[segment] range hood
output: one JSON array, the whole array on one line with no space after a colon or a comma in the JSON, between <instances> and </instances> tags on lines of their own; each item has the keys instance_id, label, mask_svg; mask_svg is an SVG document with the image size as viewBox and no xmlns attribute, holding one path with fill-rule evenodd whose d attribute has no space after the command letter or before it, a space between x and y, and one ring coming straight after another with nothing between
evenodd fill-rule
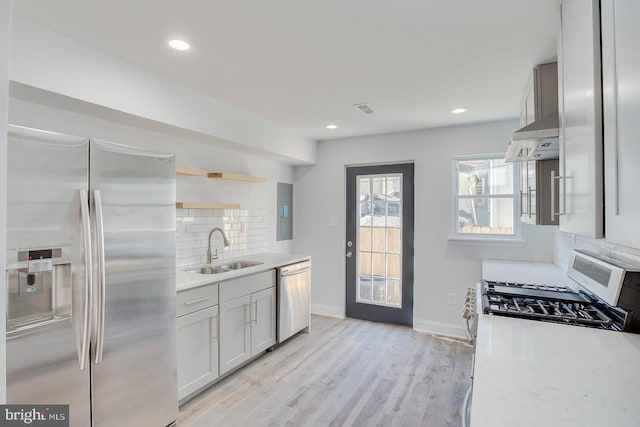
<instances>
[{"instance_id":1,"label":"range hood","mask_svg":"<svg viewBox=\"0 0 640 427\"><path fill-rule=\"evenodd\" d=\"M558 112L556 111L520 129L513 133L511 142L509 143L505 157L505 162L536 160L557 159L559 156L559 123Z\"/></svg>"}]
</instances>

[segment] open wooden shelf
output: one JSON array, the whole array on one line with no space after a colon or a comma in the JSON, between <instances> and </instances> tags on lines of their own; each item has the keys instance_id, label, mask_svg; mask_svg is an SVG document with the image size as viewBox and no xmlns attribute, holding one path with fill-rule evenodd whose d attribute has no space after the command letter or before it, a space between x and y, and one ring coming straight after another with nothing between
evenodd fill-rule
<instances>
[{"instance_id":1,"label":"open wooden shelf","mask_svg":"<svg viewBox=\"0 0 640 427\"><path fill-rule=\"evenodd\" d=\"M187 168L178 166L177 168L176 166L176 175L195 176L207 176L207 172L204 170Z\"/></svg>"},{"instance_id":2,"label":"open wooden shelf","mask_svg":"<svg viewBox=\"0 0 640 427\"><path fill-rule=\"evenodd\" d=\"M211 203L197 202L176 202L176 208L180 208L187 209L185 208L196 209L240 209L240 205L238 204Z\"/></svg>"},{"instance_id":3,"label":"open wooden shelf","mask_svg":"<svg viewBox=\"0 0 640 427\"><path fill-rule=\"evenodd\" d=\"M208 172L204 170L198 169L189 168L177 166L176 169L176 175L193 176L202 176L215 179L220 179L233 180L237 181L259 183L266 182L268 178L246 175L224 172Z\"/></svg>"},{"instance_id":4,"label":"open wooden shelf","mask_svg":"<svg viewBox=\"0 0 640 427\"><path fill-rule=\"evenodd\" d=\"M245 175L231 173L225 172L212 172L207 174L209 178L222 179L233 180L238 181L259 183L266 182L268 178Z\"/></svg>"}]
</instances>

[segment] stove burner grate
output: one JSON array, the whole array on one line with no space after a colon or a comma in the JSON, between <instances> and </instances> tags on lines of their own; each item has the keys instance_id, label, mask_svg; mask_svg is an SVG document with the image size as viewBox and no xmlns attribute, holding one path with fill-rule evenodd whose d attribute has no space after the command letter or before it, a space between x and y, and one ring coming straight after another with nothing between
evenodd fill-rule
<instances>
[{"instance_id":1,"label":"stove burner grate","mask_svg":"<svg viewBox=\"0 0 640 427\"><path fill-rule=\"evenodd\" d=\"M545 285L526 283L508 282L492 281L487 283L489 286L496 285L516 288L521 289L528 289L533 290L548 291L570 293L576 293L570 288L565 286L549 285Z\"/></svg>"},{"instance_id":2,"label":"stove burner grate","mask_svg":"<svg viewBox=\"0 0 640 427\"><path fill-rule=\"evenodd\" d=\"M608 329L617 329L613 320L592 304L585 304L573 302L551 301L541 299L513 297L492 294L487 295L489 312L497 314L557 322L583 325Z\"/></svg>"},{"instance_id":3,"label":"stove burner grate","mask_svg":"<svg viewBox=\"0 0 640 427\"><path fill-rule=\"evenodd\" d=\"M482 292L482 304L484 313L522 318L612 330L623 330L625 323L625 319L615 312L612 308L570 288L562 286L527 284L522 283L483 281Z\"/></svg>"}]
</instances>

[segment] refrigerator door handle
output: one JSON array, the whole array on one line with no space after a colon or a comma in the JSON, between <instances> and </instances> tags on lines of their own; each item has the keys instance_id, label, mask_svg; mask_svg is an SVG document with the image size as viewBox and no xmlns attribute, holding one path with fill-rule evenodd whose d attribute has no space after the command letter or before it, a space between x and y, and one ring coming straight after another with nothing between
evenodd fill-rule
<instances>
[{"instance_id":1,"label":"refrigerator door handle","mask_svg":"<svg viewBox=\"0 0 640 427\"><path fill-rule=\"evenodd\" d=\"M80 369L85 370L87 364L90 339L90 329L92 297L92 272L91 235L89 213L89 204L88 195L86 190L79 190L79 196L81 216L85 270L84 293L84 309L83 318L82 337L80 357Z\"/></svg>"},{"instance_id":2,"label":"refrigerator door handle","mask_svg":"<svg viewBox=\"0 0 640 427\"><path fill-rule=\"evenodd\" d=\"M102 363L104 344L106 285L105 261L104 238L104 228L102 204L100 190L94 190L93 195L95 211L96 227L96 234L97 262L98 270L97 274L98 284L97 293L98 291L96 321L96 339L95 364Z\"/></svg>"}]
</instances>

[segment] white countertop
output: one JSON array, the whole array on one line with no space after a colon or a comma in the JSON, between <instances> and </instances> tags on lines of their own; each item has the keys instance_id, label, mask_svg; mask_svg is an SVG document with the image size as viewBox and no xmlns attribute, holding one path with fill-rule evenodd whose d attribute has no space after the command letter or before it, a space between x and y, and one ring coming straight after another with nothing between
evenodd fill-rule
<instances>
[{"instance_id":1,"label":"white countertop","mask_svg":"<svg viewBox=\"0 0 640 427\"><path fill-rule=\"evenodd\" d=\"M567 276L566 271L551 263L522 262L514 261L492 260L483 260L482 267L482 279L489 280L532 283L539 284L568 286L574 287L573 282Z\"/></svg>"},{"instance_id":2,"label":"white countertop","mask_svg":"<svg viewBox=\"0 0 640 427\"><path fill-rule=\"evenodd\" d=\"M640 427L640 335L582 327L488 315L481 315L479 319L475 364L471 413L471 427L522 427L546 425L557 427L611 426L622 427Z\"/></svg>"},{"instance_id":3,"label":"white countertop","mask_svg":"<svg viewBox=\"0 0 640 427\"><path fill-rule=\"evenodd\" d=\"M181 271L188 267L179 268L176 274L176 288L177 292L209 284L231 279L249 274L252 274L282 266L302 261L311 260L310 256L295 254L264 253L253 255L236 258L219 260L215 260L212 264L214 266L241 260L263 262L259 265L217 274L206 274L190 273ZM192 266L195 268L200 266Z\"/></svg>"}]
</instances>

